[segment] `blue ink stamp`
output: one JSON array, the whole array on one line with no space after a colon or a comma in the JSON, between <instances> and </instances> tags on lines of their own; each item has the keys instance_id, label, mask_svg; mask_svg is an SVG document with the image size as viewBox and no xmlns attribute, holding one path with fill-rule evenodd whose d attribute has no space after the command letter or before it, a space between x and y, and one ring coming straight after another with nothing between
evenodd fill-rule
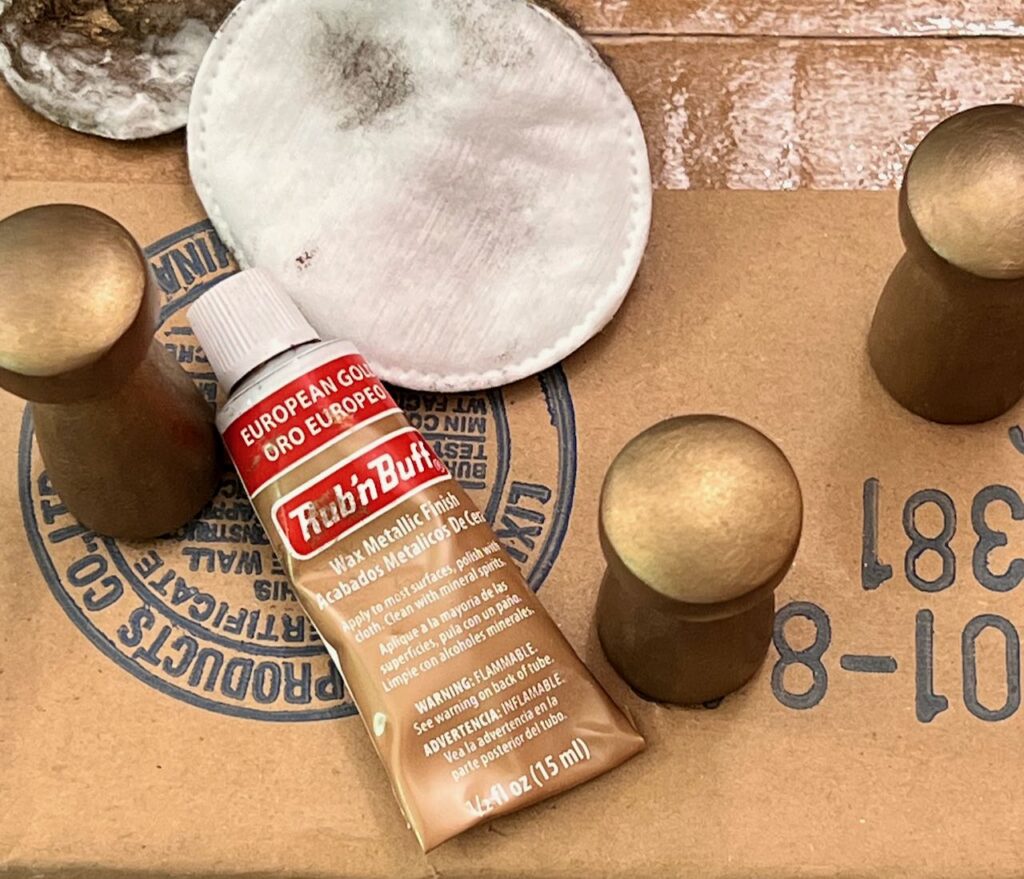
<instances>
[{"instance_id":1,"label":"blue ink stamp","mask_svg":"<svg viewBox=\"0 0 1024 879\"><path fill-rule=\"evenodd\" d=\"M35 556L52 593L76 626L107 656L132 675L161 692L195 706L236 717L283 722L330 719L356 714L343 684L296 599L234 472L227 470L217 495L196 519L166 538L143 544L104 538L85 529L70 515L51 486L34 442L31 419L26 409L19 447L19 490L24 523ZM478 504L533 589L540 589L560 551L571 514L576 475L576 435L573 405L564 371L558 367L508 388L450 396L392 389L395 398ZM158 241L145 250L163 295L159 338L212 402L217 396L216 381L184 316L188 306L213 285L238 269L210 222L202 222ZM530 435L530 452L517 455L516 436Z\"/></svg>"}]
</instances>

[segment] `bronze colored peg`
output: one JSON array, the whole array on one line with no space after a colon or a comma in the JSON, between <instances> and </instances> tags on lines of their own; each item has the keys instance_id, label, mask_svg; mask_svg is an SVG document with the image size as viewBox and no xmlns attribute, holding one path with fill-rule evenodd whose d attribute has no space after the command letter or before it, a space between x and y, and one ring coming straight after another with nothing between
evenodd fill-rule
<instances>
[{"instance_id":1,"label":"bronze colored peg","mask_svg":"<svg viewBox=\"0 0 1024 879\"><path fill-rule=\"evenodd\" d=\"M104 535L137 539L153 537L173 531L198 512L214 493L220 478L219 449L212 409L154 336L159 301L154 278L136 242L120 224L98 211L75 205L50 205L25 210L0 222L0 386L30 401L37 441L53 485L72 514L86 526Z\"/></svg>"},{"instance_id":2,"label":"bronze colored peg","mask_svg":"<svg viewBox=\"0 0 1024 879\"><path fill-rule=\"evenodd\" d=\"M869 358L881 383L902 406L925 418L942 423L976 423L999 416L1013 406L1024 393L1024 106L990 105L967 110L942 122L925 137L909 160L900 195L898 221L907 250L887 282L877 306L869 336Z\"/></svg>"},{"instance_id":3,"label":"bronze colored peg","mask_svg":"<svg viewBox=\"0 0 1024 879\"><path fill-rule=\"evenodd\" d=\"M775 589L789 570L797 549L802 527L802 496L796 476L782 451L759 431L737 420L716 415L691 415L666 420L641 433L622 449L606 475L600 502L600 538L608 566L599 594L597 617L600 640L611 663L634 689L651 699L678 704L696 704L720 698L744 685L763 662L772 635Z\"/></svg>"}]
</instances>

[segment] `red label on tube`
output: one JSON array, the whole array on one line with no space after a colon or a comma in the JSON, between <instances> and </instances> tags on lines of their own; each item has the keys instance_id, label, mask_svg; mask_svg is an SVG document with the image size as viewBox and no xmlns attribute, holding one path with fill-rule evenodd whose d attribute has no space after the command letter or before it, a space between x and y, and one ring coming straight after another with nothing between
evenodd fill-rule
<instances>
[{"instance_id":1,"label":"red label on tube","mask_svg":"<svg viewBox=\"0 0 1024 879\"><path fill-rule=\"evenodd\" d=\"M277 501L272 510L273 521L292 556L299 559L309 559L396 506L414 492L451 478L444 465L421 435L410 426L384 437Z\"/></svg>"},{"instance_id":2,"label":"red label on tube","mask_svg":"<svg viewBox=\"0 0 1024 879\"><path fill-rule=\"evenodd\" d=\"M225 444L249 495L254 496L271 481L319 451L340 440L360 427L400 410L379 379L359 354L351 354L334 359L275 391L234 420L223 432Z\"/></svg>"}]
</instances>

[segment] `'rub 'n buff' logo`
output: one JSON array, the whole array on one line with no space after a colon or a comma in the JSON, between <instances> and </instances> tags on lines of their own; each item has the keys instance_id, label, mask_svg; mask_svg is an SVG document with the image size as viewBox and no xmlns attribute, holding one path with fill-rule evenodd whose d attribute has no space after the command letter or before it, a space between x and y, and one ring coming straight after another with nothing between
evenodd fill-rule
<instances>
[{"instance_id":1,"label":"'rub 'n buff' logo","mask_svg":"<svg viewBox=\"0 0 1024 879\"><path fill-rule=\"evenodd\" d=\"M234 472L226 472L218 494L196 519L168 538L144 544L112 540L87 531L70 516L50 483L33 440L33 425L26 409L19 452L20 493L25 525L39 565L54 595L74 623L104 653L131 674L165 694L213 711L248 718L281 721L326 719L353 714L354 709L315 632L302 613ZM457 395L439 395L392 389L396 400L454 475L470 492L535 591L541 587L558 553L568 524L576 477L574 412L564 374L559 367L510 388ZM164 296L159 336L212 402L216 397L216 383L186 320L186 308L212 285L238 269L208 221L159 241L146 250ZM516 436L529 436L529 452L516 455Z\"/></svg>"}]
</instances>

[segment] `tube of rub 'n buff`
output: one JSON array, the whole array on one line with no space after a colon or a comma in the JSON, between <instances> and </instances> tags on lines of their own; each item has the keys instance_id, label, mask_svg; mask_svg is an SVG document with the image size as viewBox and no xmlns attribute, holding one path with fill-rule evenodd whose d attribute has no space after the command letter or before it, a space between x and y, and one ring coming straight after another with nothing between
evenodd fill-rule
<instances>
[{"instance_id":1,"label":"tube of rub 'n buff","mask_svg":"<svg viewBox=\"0 0 1024 879\"><path fill-rule=\"evenodd\" d=\"M241 479L304 608L342 674L411 827L425 851L475 825L569 789L616 766L642 750L644 741L588 672L527 585L483 517L422 436L414 429L363 358L345 341L322 341L267 274L253 269L226 280L202 297L188 316L228 398L217 421Z\"/></svg>"}]
</instances>

